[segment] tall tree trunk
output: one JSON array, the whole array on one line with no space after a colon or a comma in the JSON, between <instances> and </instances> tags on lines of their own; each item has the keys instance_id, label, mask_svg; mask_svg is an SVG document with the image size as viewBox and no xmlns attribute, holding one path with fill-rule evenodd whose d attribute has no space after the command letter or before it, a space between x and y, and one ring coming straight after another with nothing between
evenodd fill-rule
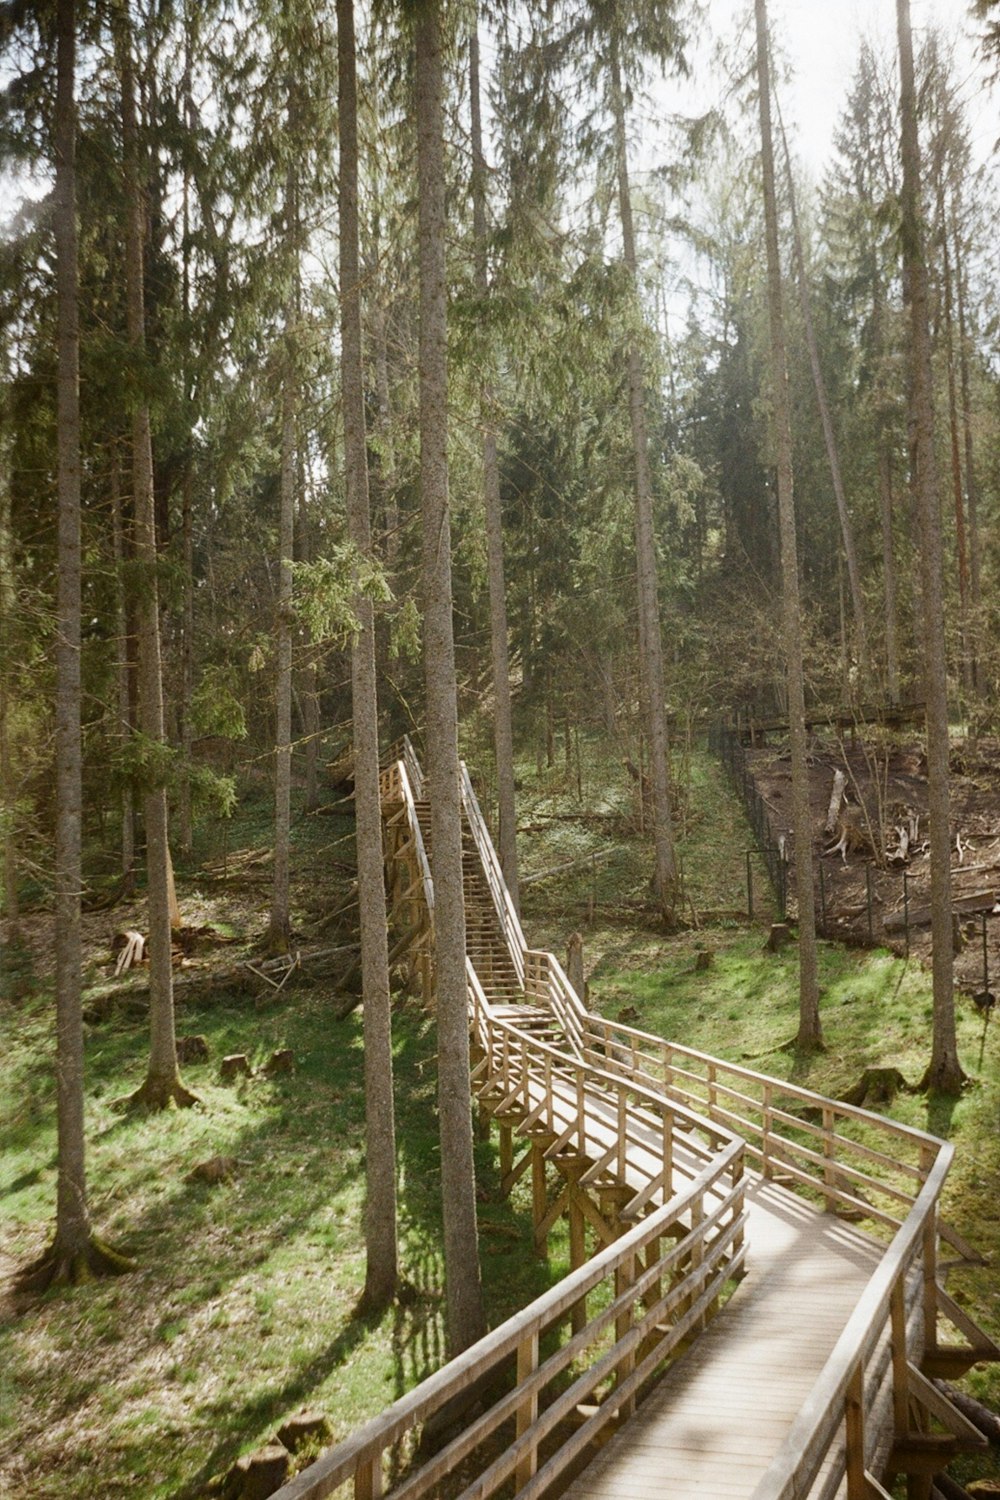
<instances>
[{"instance_id":1,"label":"tall tree trunk","mask_svg":"<svg viewBox=\"0 0 1000 1500\"><path fill-rule=\"evenodd\" d=\"M288 295L285 308L281 412L279 551L279 575L276 634L277 653L275 704L275 824L272 898L267 947L274 953L287 953L290 941L290 834L292 742L292 664L294 524L297 465L296 448L297 423L296 300L294 289ZM293 264L291 272L293 287L297 284L299 259L296 169L293 158L287 169L284 210L286 251ZM288 131L293 157L297 116L292 84L288 103Z\"/></svg>"},{"instance_id":2,"label":"tall tree trunk","mask_svg":"<svg viewBox=\"0 0 1000 1500\"><path fill-rule=\"evenodd\" d=\"M944 180L944 163L940 156L936 163L937 231L940 245L942 278L941 299L943 316L948 405L949 447L955 526L959 604L960 663L963 686L968 692L972 687L971 651L969 645L969 580L958 405L954 321L954 304ZM943 158L943 143L939 154Z\"/></svg>"},{"instance_id":3,"label":"tall tree trunk","mask_svg":"<svg viewBox=\"0 0 1000 1500\"><path fill-rule=\"evenodd\" d=\"M304 772L303 807L306 812L315 812L319 805L319 754L321 729L319 688L318 648L311 641L305 652L305 659L299 674L304 745ZM310 524L304 455L301 446L298 455L297 486L298 498L295 540L300 561L313 561L312 530Z\"/></svg>"},{"instance_id":4,"label":"tall tree trunk","mask_svg":"<svg viewBox=\"0 0 1000 1500\"><path fill-rule=\"evenodd\" d=\"M516 911L520 909L516 836L515 780L504 557L496 425L493 415L492 351L488 351L484 363L485 376L480 392L483 480L487 546L492 671L494 691L494 738L499 814L498 847L501 868ZM474 15L470 40L470 109L471 113L473 225L476 248L476 293L485 304L489 291L486 201L486 163L483 151L480 87L478 26Z\"/></svg>"},{"instance_id":5,"label":"tall tree trunk","mask_svg":"<svg viewBox=\"0 0 1000 1500\"><path fill-rule=\"evenodd\" d=\"M55 922L57 1161L55 1239L40 1259L23 1271L23 1283L36 1291L54 1282L77 1281L96 1273L128 1269L131 1264L104 1248L92 1235L86 1188L84 1117L84 1053L81 980L82 776L81 715L81 553L78 256L76 209L75 0L58 0L56 15L57 47L57 85L55 127L55 215L57 306L57 459L58 551L55 736L56 774Z\"/></svg>"},{"instance_id":6,"label":"tall tree trunk","mask_svg":"<svg viewBox=\"0 0 1000 1500\"><path fill-rule=\"evenodd\" d=\"M819 1008L813 879L812 822L810 814L805 717L801 622L792 464L792 441L771 121L769 53L766 0L755 0L758 87L767 257L772 396L775 435L782 578L783 628L787 658L788 713L792 780L795 871L799 930L800 1008L797 1044L802 1049L817 1048L822 1042Z\"/></svg>"},{"instance_id":7,"label":"tall tree trunk","mask_svg":"<svg viewBox=\"0 0 1000 1500\"><path fill-rule=\"evenodd\" d=\"M165 785L154 776L144 794L143 807L147 854L151 1047L146 1079L131 1101L148 1108L164 1108L172 1102L185 1106L196 1099L181 1083L177 1058L172 979L171 916L173 878L168 839L168 805ZM132 414L132 476L134 496L135 552L143 580L139 612L138 665L141 731L155 751L165 750L157 568L157 548L150 412L145 392L139 388ZM126 215L126 325L131 354L141 382L145 380L144 222L131 31L127 5L122 3L116 13L115 41L121 88Z\"/></svg>"},{"instance_id":8,"label":"tall tree trunk","mask_svg":"<svg viewBox=\"0 0 1000 1500\"><path fill-rule=\"evenodd\" d=\"M415 84L418 159L420 316L419 367L420 479L423 532L424 639L428 761L431 810L431 856L434 884L440 1130L448 1343L452 1356L480 1337L485 1327L479 1269L471 1109L468 1006L462 866L462 836L457 724L457 695L453 630L447 439L447 292L442 40L439 0L421 0L415 22L416 55Z\"/></svg>"},{"instance_id":9,"label":"tall tree trunk","mask_svg":"<svg viewBox=\"0 0 1000 1500\"><path fill-rule=\"evenodd\" d=\"M854 620L859 665L862 685L867 678L868 658L866 619L853 528L845 494L838 446L834 429L812 313L804 251L797 209L791 158L783 122L779 109L779 121L785 165L798 289L811 371L840 525Z\"/></svg>"},{"instance_id":10,"label":"tall tree trunk","mask_svg":"<svg viewBox=\"0 0 1000 1500\"><path fill-rule=\"evenodd\" d=\"M966 312L968 291L957 203L953 204L953 228L959 337L959 360L969 548L970 604L973 618L970 644L973 691L978 691L979 608L981 603L981 545L978 516L978 484L975 465L968 333Z\"/></svg>"},{"instance_id":11,"label":"tall tree trunk","mask_svg":"<svg viewBox=\"0 0 1000 1500\"><path fill-rule=\"evenodd\" d=\"M391 1014L379 783L378 714L373 602L361 591L353 599L359 627L352 646L352 680L355 799L363 997L366 1122L366 1304L380 1309L393 1298L397 1277L397 1243ZM354 0L337 0L339 85L338 110L340 148L339 209L340 295L346 486L350 537L360 557L373 562L365 421L359 261L357 104Z\"/></svg>"},{"instance_id":12,"label":"tall tree trunk","mask_svg":"<svg viewBox=\"0 0 1000 1500\"><path fill-rule=\"evenodd\" d=\"M117 737L123 751L130 740L134 725L133 703L134 665L130 657L130 644L135 638L130 628L129 609L126 595L125 566L127 553L131 550L127 542L119 441L113 438L111 450L111 478L112 542L115 567L116 671L118 713ZM136 875L135 866L135 793L133 777L125 776L121 790L121 867L124 890L130 897L134 892Z\"/></svg>"},{"instance_id":13,"label":"tall tree trunk","mask_svg":"<svg viewBox=\"0 0 1000 1500\"><path fill-rule=\"evenodd\" d=\"M3 908L8 927L9 942L13 946L20 942L20 907L19 902L17 792L10 740L10 699L9 676L12 662L4 649L0 654L0 808L4 810L3 843L3 877L2 882ZM15 591L10 524L10 489L6 477L0 477L0 619L11 620L13 616Z\"/></svg>"},{"instance_id":14,"label":"tall tree trunk","mask_svg":"<svg viewBox=\"0 0 1000 1500\"><path fill-rule=\"evenodd\" d=\"M928 309L929 295L921 205L920 156L909 0L896 0L901 90L901 154L902 158L901 231L905 299L908 307L910 343L908 365L911 484L921 527L922 595L930 840L932 965L934 1008L932 1055L923 1086L953 1093L960 1089L964 1076L958 1059L954 1009L947 669L944 628L942 527L934 449L934 418Z\"/></svg>"},{"instance_id":15,"label":"tall tree trunk","mask_svg":"<svg viewBox=\"0 0 1000 1500\"><path fill-rule=\"evenodd\" d=\"M883 583L885 618L886 680L887 695L890 704L898 704L900 692L895 558L893 539L893 504L892 459L890 441L883 422L877 423L877 478L883 565Z\"/></svg>"},{"instance_id":16,"label":"tall tree trunk","mask_svg":"<svg viewBox=\"0 0 1000 1500\"><path fill-rule=\"evenodd\" d=\"M274 953L287 953L290 940L290 836L292 725L292 580L295 483L295 441L296 429L291 317L289 313L286 317L281 432L279 545L279 577L276 632L277 655L275 701L275 826L272 898L267 947Z\"/></svg>"},{"instance_id":17,"label":"tall tree trunk","mask_svg":"<svg viewBox=\"0 0 1000 1500\"><path fill-rule=\"evenodd\" d=\"M665 921L672 921L678 896L678 871L673 841L672 812L669 779L669 759L652 492L643 369L637 331L629 336L627 355L627 383L634 466L635 523L640 663L653 793L654 879L658 901ZM630 281L634 318L637 325L641 316L636 249L632 215L622 81L616 34L612 34L611 50L612 89L617 180L624 258Z\"/></svg>"},{"instance_id":18,"label":"tall tree trunk","mask_svg":"<svg viewBox=\"0 0 1000 1500\"><path fill-rule=\"evenodd\" d=\"M191 174L190 154L185 153L182 193L182 254L181 301L185 331L182 375L186 416L190 422L185 451L182 487L181 562L182 577L181 666L180 701L178 707L179 733L183 765L178 797L178 833L181 849L189 855L193 845L192 787L190 774L193 741L192 706L194 687L194 589L193 567L194 434L193 430L194 394L189 340L186 331L190 324L191 280L190 214ZM188 0L183 9L184 45L184 69L182 83L182 101L186 126L192 130L195 118L192 94L192 26Z\"/></svg>"},{"instance_id":19,"label":"tall tree trunk","mask_svg":"<svg viewBox=\"0 0 1000 1500\"><path fill-rule=\"evenodd\" d=\"M885 350L885 298L880 272L876 269L872 297L872 305L877 373L874 392L877 481L882 551L886 671L886 688L889 702L896 705L900 697L899 646L896 563L893 530L893 471L890 400L884 376Z\"/></svg>"}]
</instances>

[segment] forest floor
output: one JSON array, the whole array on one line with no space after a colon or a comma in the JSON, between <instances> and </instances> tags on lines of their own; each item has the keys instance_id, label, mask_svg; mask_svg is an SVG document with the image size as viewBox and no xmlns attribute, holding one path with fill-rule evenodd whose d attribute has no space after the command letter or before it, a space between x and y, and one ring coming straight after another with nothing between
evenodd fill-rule
<instances>
[{"instance_id":1,"label":"forest floor","mask_svg":"<svg viewBox=\"0 0 1000 1500\"><path fill-rule=\"evenodd\" d=\"M810 756L810 798L814 827L824 827L835 770L845 771L859 845L817 860L818 920L828 936L866 945L884 944L899 953L930 961L928 830L926 764L920 741L858 742L825 737L814 740ZM1000 742L982 739L974 746L958 741L951 750L951 821L953 844L953 901L960 914L960 945L955 964L956 985L968 996L1000 989ZM774 835L791 837L791 768L787 747L761 747L748 751L747 763L765 803ZM918 818L916 837L905 861L884 857L897 846L897 828L912 816ZM836 832L825 841L828 849L837 841Z\"/></svg>"},{"instance_id":2,"label":"forest floor","mask_svg":"<svg viewBox=\"0 0 1000 1500\"><path fill-rule=\"evenodd\" d=\"M444 1354L433 1024L413 999L397 995L395 1026L403 1289L384 1316L360 1320L363 1089L360 1015L335 1018L345 1001L336 975L296 971L280 992L249 969L221 988L210 985L211 973L261 961L269 894L267 789L248 788L230 829L207 829L192 859L176 871L183 917L192 934L178 989L178 1032L204 1036L209 1058L183 1068L200 1106L159 1116L122 1115L115 1102L141 1081L148 1044L142 973L111 979L113 933L143 923L143 902L87 915L87 1136L91 1208L99 1234L138 1260L134 1274L25 1302L12 1295L10 1273L40 1251L51 1228L56 1178L49 914L28 912L18 963L6 952L0 979L0 1135L6 1144L0 1174L0 1497L197 1500L238 1455L262 1445L285 1418L305 1406L325 1412L338 1439L438 1366ZM766 954L765 877L756 868L757 920L747 921L744 855L750 832L717 762L697 752L678 765L677 825L686 885L682 927L665 935L649 900L650 858L632 785L618 758L588 744L577 767L523 765L519 774L524 923L530 941L563 954L571 932L582 932L591 1005L609 1014L839 1096L870 1066L893 1066L915 1081L928 1060L930 984L919 960L823 942L820 955L825 1052L803 1059L786 1046L797 1028L797 968L793 949ZM997 1043L969 1004L958 1011L963 1064L976 1079L957 1101L902 1092L890 1108L894 1116L953 1138L958 1149L944 1210L979 1249L1000 1254L1000 1088ZM523 1183L508 1201L499 1192L495 1143L477 1145L483 1277L492 1324L535 1296L564 1270L566 1246L557 1239L548 1264L532 1255L530 1204ZM295 823L294 926L304 952L350 940L350 913L328 920L350 898L353 823L344 809ZM1000 1331L1000 1290L988 1266L954 1273L951 1288L995 1337ZM214 1184L190 1177L196 1165L218 1155L231 1159L231 1176ZM254 1076L221 1083L220 1058L247 1052ZM267 1078L262 1065L278 1048L292 1049L295 1071ZM972 1375L970 1387L996 1404L1000 1371Z\"/></svg>"}]
</instances>

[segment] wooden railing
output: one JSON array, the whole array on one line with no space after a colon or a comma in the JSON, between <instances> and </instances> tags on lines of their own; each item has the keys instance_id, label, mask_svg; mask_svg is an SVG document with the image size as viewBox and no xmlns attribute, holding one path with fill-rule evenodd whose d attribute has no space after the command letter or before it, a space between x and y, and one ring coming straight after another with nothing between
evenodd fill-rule
<instances>
[{"instance_id":1,"label":"wooden railing","mask_svg":"<svg viewBox=\"0 0 1000 1500\"><path fill-rule=\"evenodd\" d=\"M570 1046L578 1056L582 1054L585 1038L586 1013L558 960L549 952L541 950L525 950L523 957L525 998L537 1004L548 1007L559 1024Z\"/></svg>"},{"instance_id":2,"label":"wooden railing","mask_svg":"<svg viewBox=\"0 0 1000 1500\"><path fill-rule=\"evenodd\" d=\"M487 1000L470 963L468 967L473 1036L481 1055L473 1074L473 1085L480 1098L488 1100L493 1117L515 1116L520 1135L541 1134L549 1141L545 1156L572 1155L588 1164L579 1179L582 1186L611 1181L634 1190L616 1213L627 1222L674 1195L677 1178L693 1179L716 1153L727 1150L733 1140L731 1132L642 1083L605 1070L525 1032L510 1020L498 1018Z\"/></svg>"},{"instance_id":3,"label":"wooden railing","mask_svg":"<svg viewBox=\"0 0 1000 1500\"><path fill-rule=\"evenodd\" d=\"M820 1095L791 1082L775 1078L588 1013L584 1056L650 1087L663 1090L744 1138L749 1157L765 1175L797 1188L825 1208L842 1210L896 1231L910 1211L944 1144L939 1139L874 1113Z\"/></svg>"},{"instance_id":4,"label":"wooden railing","mask_svg":"<svg viewBox=\"0 0 1000 1500\"><path fill-rule=\"evenodd\" d=\"M928 1343L934 1342L938 1311L935 1221L939 1197L954 1148L943 1144L907 1217L878 1266L776 1458L754 1491L754 1500L805 1500L824 1466L828 1468L815 1500L831 1500L845 1480L847 1500L888 1500L888 1494L877 1479L897 1442L905 1441L910 1425L909 1406L914 1398L953 1429L957 1413L918 1368Z\"/></svg>"},{"instance_id":5,"label":"wooden railing","mask_svg":"<svg viewBox=\"0 0 1000 1500\"><path fill-rule=\"evenodd\" d=\"M494 1013L471 964L468 969L475 1089L494 1117L535 1142L547 1160L572 1159L580 1187L615 1184L618 1220L639 1222L563 1281L329 1453L279 1492L279 1500L312 1500L350 1482L358 1500L378 1500L388 1473L401 1474L393 1500L420 1500L449 1476L448 1493L458 1500L486 1500L497 1491L534 1500L580 1458L609 1421L632 1411L636 1398L681 1344L703 1327L727 1281L741 1274L744 1255L744 1163L823 1208L867 1222L886 1245L870 1281L783 1445L755 1492L754 1500L830 1500L840 1490L851 1500L875 1500L887 1496L878 1479L888 1463L925 1462L920 1435L909 1430L914 1403L969 1444L973 1433L927 1377L952 1354L999 1358L1000 1353L938 1284L939 1239L968 1252L963 1240L939 1220L938 1207L953 1148L923 1132L803 1088L588 1013L552 954L527 950L467 775L462 769L466 811L508 943L519 945L526 1000L551 1012L559 1046ZM481 1414L429 1461L412 1463L414 1436L428 1420L456 1404L474 1388ZM423 775L410 744L384 790L403 806L421 856L420 872L433 908L433 891L413 801ZM970 1342L956 1352L939 1343L939 1320L948 1320ZM586 1298L600 1289L599 1310L587 1317Z\"/></svg>"},{"instance_id":6,"label":"wooden railing","mask_svg":"<svg viewBox=\"0 0 1000 1500\"><path fill-rule=\"evenodd\" d=\"M520 983L524 983L524 957L526 943L519 919L505 882L493 842L485 823L466 765L461 762L461 792L463 809L479 855L483 874L486 880L501 928Z\"/></svg>"},{"instance_id":7,"label":"wooden railing","mask_svg":"<svg viewBox=\"0 0 1000 1500\"><path fill-rule=\"evenodd\" d=\"M950 1241L965 1256L970 1247L938 1217L939 1201L954 1147L928 1134L781 1080L589 1014L583 1056L652 1089L660 1089L738 1134L764 1176L792 1188L829 1210L839 1210L892 1236L853 1315L828 1360L778 1456L754 1492L754 1500L827 1500L846 1482L847 1500L875 1500L886 1494L874 1476L909 1439L909 1408L914 1401L956 1433L963 1421L919 1368L949 1354L939 1344L938 1320L945 1317L969 1342L985 1359L997 1358L997 1350L938 1283L938 1240ZM974 1443L975 1433L966 1423L957 1436ZM822 1486L812 1490L822 1470Z\"/></svg>"},{"instance_id":8,"label":"wooden railing","mask_svg":"<svg viewBox=\"0 0 1000 1500\"><path fill-rule=\"evenodd\" d=\"M617 1417L629 1415L643 1389L712 1314L726 1286L743 1264L743 1193L742 1146L733 1140L709 1157L684 1189L569 1276L441 1369L281 1488L276 1500L317 1500L350 1483L356 1500L377 1500L394 1474L393 1500L422 1500L450 1478L453 1500L487 1500L503 1486L523 1500L535 1500L574 1463ZM479 1413L430 1460L413 1459L420 1431L431 1418L461 1404L474 1390ZM586 1314L588 1297L596 1310Z\"/></svg>"}]
</instances>

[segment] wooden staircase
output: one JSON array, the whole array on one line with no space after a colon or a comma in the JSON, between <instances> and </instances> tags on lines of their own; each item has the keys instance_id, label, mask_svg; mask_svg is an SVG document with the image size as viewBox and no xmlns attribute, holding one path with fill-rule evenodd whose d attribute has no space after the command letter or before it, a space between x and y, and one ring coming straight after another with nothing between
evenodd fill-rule
<instances>
[{"instance_id":1,"label":"wooden staircase","mask_svg":"<svg viewBox=\"0 0 1000 1500\"><path fill-rule=\"evenodd\" d=\"M927 1134L777 1078L587 1012L552 954L527 948L469 779L463 767L463 866L468 935L469 1016L474 1100L497 1129L504 1189L526 1178L539 1252L558 1219L567 1220L571 1273L280 1489L275 1500L318 1500L349 1484L355 1500L379 1500L391 1483L393 1500L657 1500L889 1500L886 1485L905 1473L913 1500L924 1500L948 1457L986 1444L929 1378L1000 1358L1000 1351L942 1286L942 1247L973 1254L938 1213L953 1146ZM408 742L382 777L386 849L398 941L407 940L426 999L432 1004L434 897L423 773ZM420 1436L432 1419L449 1432L440 1452L426 1451ZM477 1409L455 1430L473 1392Z\"/></svg>"}]
</instances>

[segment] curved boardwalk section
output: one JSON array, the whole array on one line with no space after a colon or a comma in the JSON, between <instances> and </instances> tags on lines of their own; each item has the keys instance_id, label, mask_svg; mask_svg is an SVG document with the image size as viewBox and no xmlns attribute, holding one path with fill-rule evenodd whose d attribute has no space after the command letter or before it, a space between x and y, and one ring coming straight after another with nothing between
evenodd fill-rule
<instances>
[{"instance_id":1,"label":"curved boardwalk section","mask_svg":"<svg viewBox=\"0 0 1000 1500\"><path fill-rule=\"evenodd\" d=\"M939 1245L972 1254L937 1215L950 1146L873 1114L589 1014L551 954L528 949L467 775L463 772L463 836L471 1041L475 1105L498 1131L504 1188L528 1178L538 1249L560 1217L568 1222L571 1271L560 1283L319 1459L278 1492L279 1500L314 1500L342 1489L362 1500L419 1500L432 1495L454 1500L567 1495L583 1500L659 1500L659 1496L767 1500L877 1500L895 1474L907 1474L911 1500L929 1496L933 1477L955 1453L986 1443L932 1383L1000 1353L938 1284ZM397 938L429 1003L434 995L434 898L423 773L408 741L382 777L387 866Z\"/></svg>"}]
</instances>

